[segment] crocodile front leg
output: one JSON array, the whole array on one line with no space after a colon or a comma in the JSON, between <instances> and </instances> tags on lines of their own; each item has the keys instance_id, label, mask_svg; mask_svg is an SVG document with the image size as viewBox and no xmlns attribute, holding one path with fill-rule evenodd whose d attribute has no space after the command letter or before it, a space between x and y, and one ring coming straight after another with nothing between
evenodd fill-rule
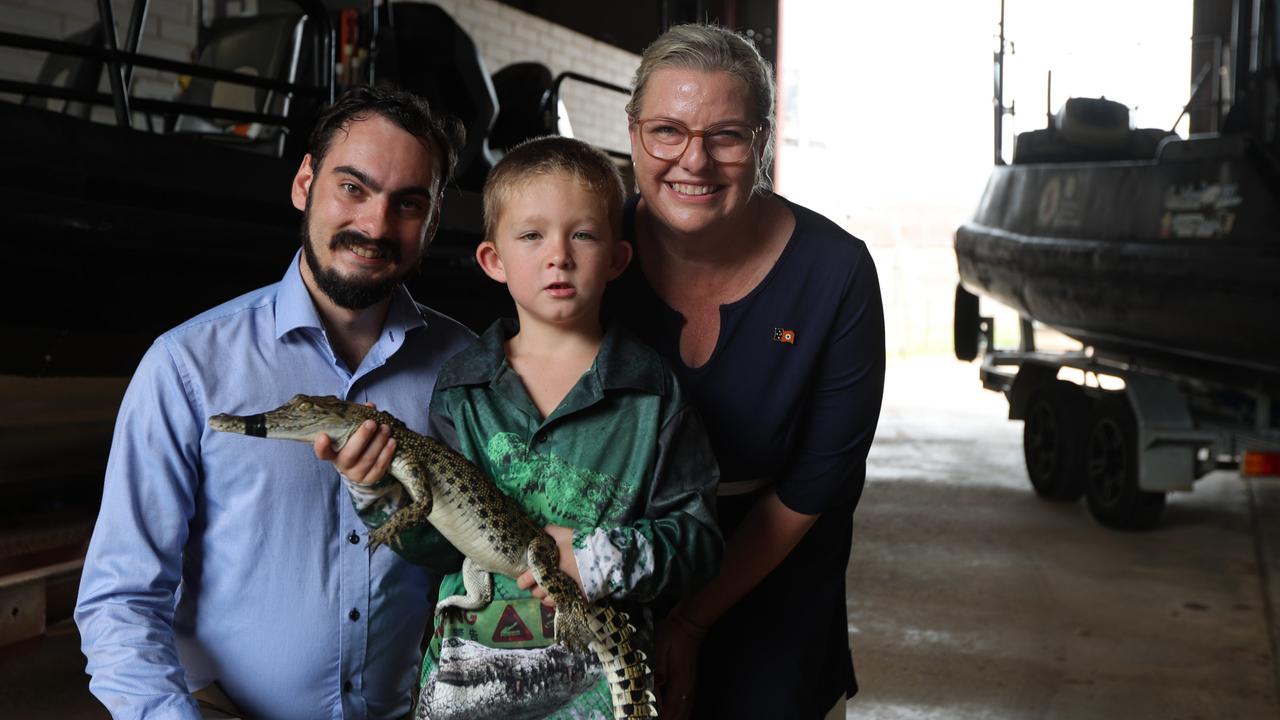
<instances>
[{"instance_id":1,"label":"crocodile front leg","mask_svg":"<svg viewBox=\"0 0 1280 720\"><path fill-rule=\"evenodd\" d=\"M406 459L406 455L398 450L391 464L390 474L399 481L413 502L397 511L381 526L369 533L368 549L372 553L378 546L397 540L401 533L411 528L426 525L433 508L433 498L428 481L427 470L418 462Z\"/></svg>"},{"instance_id":2,"label":"crocodile front leg","mask_svg":"<svg viewBox=\"0 0 1280 720\"><path fill-rule=\"evenodd\" d=\"M573 648L585 647L591 639L590 627L587 622L586 603L576 582L558 567L559 551L555 541L546 533L539 533L530 544L527 551L527 562L535 580L548 594L555 603L556 609L554 624L556 639Z\"/></svg>"},{"instance_id":3,"label":"crocodile front leg","mask_svg":"<svg viewBox=\"0 0 1280 720\"><path fill-rule=\"evenodd\" d=\"M455 607L465 610L477 610L486 606L492 601L493 591L493 578L491 573L480 568L468 557L463 559L462 574L466 595L453 595L438 602L435 613L438 617L445 608Z\"/></svg>"}]
</instances>

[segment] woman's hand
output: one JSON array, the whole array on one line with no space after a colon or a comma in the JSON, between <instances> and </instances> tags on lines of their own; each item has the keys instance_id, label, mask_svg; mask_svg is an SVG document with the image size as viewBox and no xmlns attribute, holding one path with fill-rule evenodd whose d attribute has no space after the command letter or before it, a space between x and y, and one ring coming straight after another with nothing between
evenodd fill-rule
<instances>
[{"instance_id":1,"label":"woman's hand","mask_svg":"<svg viewBox=\"0 0 1280 720\"><path fill-rule=\"evenodd\" d=\"M322 434L316 439L313 448L318 459L332 462L338 471L350 481L363 485L373 484L385 476L389 470L397 443L390 435L390 427L385 424L379 426L374 420L365 420L339 452L334 452L329 436Z\"/></svg>"},{"instance_id":2,"label":"woman's hand","mask_svg":"<svg viewBox=\"0 0 1280 720\"><path fill-rule=\"evenodd\" d=\"M575 581L579 592L585 597L585 593L574 553L572 544L573 532L571 528L551 524L544 526L544 531L554 539L559 552L558 568ZM545 606L554 607L555 603L544 588L538 584L534 578L531 570L527 570L517 578L517 585L522 589L531 590L534 597L540 599Z\"/></svg>"},{"instance_id":3,"label":"woman's hand","mask_svg":"<svg viewBox=\"0 0 1280 720\"><path fill-rule=\"evenodd\" d=\"M656 633L655 685L658 692L662 716L671 720L683 720L693 716L698 664L701 646L707 630L684 615L678 606L658 624Z\"/></svg>"}]
</instances>

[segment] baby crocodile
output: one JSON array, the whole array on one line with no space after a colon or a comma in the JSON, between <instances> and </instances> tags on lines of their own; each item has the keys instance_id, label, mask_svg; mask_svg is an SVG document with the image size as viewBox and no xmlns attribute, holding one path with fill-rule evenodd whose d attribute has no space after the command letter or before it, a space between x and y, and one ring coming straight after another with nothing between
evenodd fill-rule
<instances>
[{"instance_id":1,"label":"baby crocodile","mask_svg":"<svg viewBox=\"0 0 1280 720\"><path fill-rule=\"evenodd\" d=\"M369 548L396 541L403 531L429 522L465 556L462 569L466 596L452 596L438 603L437 614L449 606L473 611L487 605L492 599L492 574L496 572L515 579L527 569L555 602L555 638L571 647L589 646L599 659L611 690L615 720L656 717L655 699L648 687L652 674L643 652L632 646L633 627L627 623L627 616L604 601L587 603L575 582L558 568L558 549L553 539L534 524L516 502L501 492L483 471L446 445L414 432L391 414L333 397L295 396L280 408L259 414L243 416L220 414L209 418L209 426L214 430L260 437L312 442L322 434L328 435L335 450L340 449L367 418L389 426L397 444L390 472L410 496L412 503L398 510L384 525L369 534Z\"/></svg>"}]
</instances>

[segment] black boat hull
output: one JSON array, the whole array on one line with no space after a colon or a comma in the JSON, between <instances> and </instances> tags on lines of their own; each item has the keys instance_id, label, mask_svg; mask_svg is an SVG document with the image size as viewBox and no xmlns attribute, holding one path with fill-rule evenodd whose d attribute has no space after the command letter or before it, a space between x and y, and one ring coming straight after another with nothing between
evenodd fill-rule
<instances>
[{"instance_id":1,"label":"black boat hull","mask_svg":"<svg viewBox=\"0 0 1280 720\"><path fill-rule=\"evenodd\" d=\"M961 282L970 291L991 297L1044 324L1049 325L1096 348L1140 356L1156 355L1280 378L1280 210L1270 164L1242 139L1229 137L1169 143L1156 161L1009 165L996 167L974 219L956 230L955 246Z\"/></svg>"}]
</instances>

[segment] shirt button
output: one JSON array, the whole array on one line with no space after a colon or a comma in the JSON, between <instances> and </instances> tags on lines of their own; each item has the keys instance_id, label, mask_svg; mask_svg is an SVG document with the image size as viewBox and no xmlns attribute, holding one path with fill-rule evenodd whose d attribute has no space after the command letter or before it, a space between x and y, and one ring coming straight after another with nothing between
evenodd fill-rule
<instances>
[{"instance_id":1,"label":"shirt button","mask_svg":"<svg viewBox=\"0 0 1280 720\"><path fill-rule=\"evenodd\" d=\"M352 544L359 544L359 536L356 531L351 531L347 538L348 541Z\"/></svg>"},{"instance_id":2,"label":"shirt button","mask_svg":"<svg viewBox=\"0 0 1280 720\"><path fill-rule=\"evenodd\" d=\"M360 612L356 609L353 608L348 615L351 621L355 621L359 620L360 616Z\"/></svg>"},{"instance_id":3,"label":"shirt button","mask_svg":"<svg viewBox=\"0 0 1280 720\"><path fill-rule=\"evenodd\" d=\"M345 681L342 687L343 692L351 692L353 686L350 681Z\"/></svg>"}]
</instances>

